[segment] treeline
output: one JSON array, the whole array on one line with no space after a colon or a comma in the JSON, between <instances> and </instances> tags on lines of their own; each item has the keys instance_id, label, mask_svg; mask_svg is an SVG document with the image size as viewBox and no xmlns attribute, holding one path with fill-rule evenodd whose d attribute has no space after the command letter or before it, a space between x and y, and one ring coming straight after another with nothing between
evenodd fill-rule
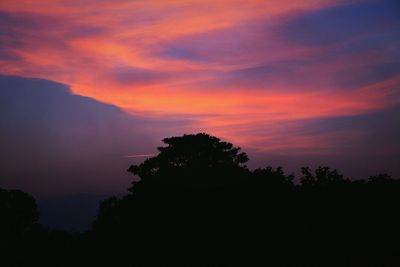
<instances>
[{"instance_id":1,"label":"treeline","mask_svg":"<svg viewBox=\"0 0 400 267\"><path fill-rule=\"evenodd\" d=\"M47 230L37 224L38 214L34 199L21 191L0 190L1 237L0 249L5 252L3 259L4 265L37 265L66 266L77 265L124 266L147 265L237 265L274 264L300 266L355 266L398 266L400 262L400 181L385 174L374 176L364 180L352 180L327 167L320 167L315 170L304 168L298 183L294 183L294 176L285 174L282 168L268 167L251 171L246 167L247 155L231 144L206 134L197 134L163 139L166 146L158 148L159 155L145 160L142 164L130 167L128 171L140 177L140 181L132 184L127 195L121 198L111 197L102 202L91 230L85 233L72 233Z\"/></svg>"}]
</instances>

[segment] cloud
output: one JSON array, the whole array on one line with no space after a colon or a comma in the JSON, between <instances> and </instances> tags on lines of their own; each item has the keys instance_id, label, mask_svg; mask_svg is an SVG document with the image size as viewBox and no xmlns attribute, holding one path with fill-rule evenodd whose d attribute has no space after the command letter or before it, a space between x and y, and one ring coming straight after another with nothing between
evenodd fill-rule
<instances>
[{"instance_id":1,"label":"cloud","mask_svg":"<svg viewBox=\"0 0 400 267\"><path fill-rule=\"evenodd\" d=\"M11 187L23 189L38 195L52 195L82 192L110 193L124 191L133 178L126 173L126 169L133 162L123 156L133 154L147 154L154 151L157 145L164 136L164 132L172 131L170 127L179 124L185 126L188 122L174 120L166 118L161 120L149 119L139 116L129 115L117 107L112 105L102 103L89 98L71 94L70 89L66 85L42 79L30 79L13 76L0 76L0 142L2 149L0 157L3 164L3 169L0 181L2 187Z\"/></svg>"},{"instance_id":2,"label":"cloud","mask_svg":"<svg viewBox=\"0 0 400 267\"><path fill-rule=\"evenodd\" d=\"M150 70L128 66L121 66L115 68L109 72L105 73L108 75L108 80L110 79L117 84L124 86L124 85L135 86L146 84L150 84L159 83L164 81L170 78L167 73L158 72Z\"/></svg>"},{"instance_id":3,"label":"cloud","mask_svg":"<svg viewBox=\"0 0 400 267\"><path fill-rule=\"evenodd\" d=\"M372 1L357 2L352 4L339 6L330 8L304 12L287 20L280 29L279 33L291 41L302 45L319 47L351 42L355 38L364 38L370 35L381 36L385 33L390 32L392 36L398 39L398 35L395 35L395 29L399 27L399 18L400 8L398 1L386 0L374 0Z\"/></svg>"},{"instance_id":4,"label":"cloud","mask_svg":"<svg viewBox=\"0 0 400 267\"><path fill-rule=\"evenodd\" d=\"M114 118L118 112L110 110L104 113L105 105L94 113L110 118L106 122L126 135L132 131L125 126L137 123L153 134L161 137L188 132L206 131L253 150L274 153L279 150L310 155L335 154L333 148L340 138L357 139L358 133L346 128L331 135L318 131L313 125L314 134L298 130L305 121L339 119L373 114L400 106L400 61L398 28L400 24L398 3L394 1L199 1L96 1L96 6L90 1L42 1L40 5L31 1L4 1L0 5L0 73L28 77L38 77L69 85L72 93L91 98L133 115L136 120ZM96 132L96 127L103 127L98 118L75 116L73 121L62 125L49 113L43 116L47 121L53 121L63 131L55 132L64 139L63 133ZM122 155L147 154L153 151L127 151L118 148ZM98 146L100 151L114 147L106 143ZM113 135L105 129L97 131L105 136ZM86 138L87 142L82 141L82 147L97 139ZM97 110L96 105L90 105L89 110ZM122 141L126 137L111 138ZM89 130L92 121L98 121ZM33 125L29 131L35 132Z\"/></svg>"}]
</instances>

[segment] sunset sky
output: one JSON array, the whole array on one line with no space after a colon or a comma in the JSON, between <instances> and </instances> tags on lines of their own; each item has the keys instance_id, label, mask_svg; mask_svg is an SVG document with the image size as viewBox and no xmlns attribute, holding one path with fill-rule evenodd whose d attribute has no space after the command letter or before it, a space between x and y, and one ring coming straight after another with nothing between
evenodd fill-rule
<instances>
[{"instance_id":1,"label":"sunset sky","mask_svg":"<svg viewBox=\"0 0 400 267\"><path fill-rule=\"evenodd\" d=\"M187 133L206 132L231 142L249 153L251 168L282 165L289 171L297 172L301 166L329 165L357 178L385 172L400 176L400 2L396 0L263 0L185 0L134 1L122 0L0 0L0 133L2 149L1 159L6 166L0 178L0 186L25 189L39 196L71 194L86 192L107 193L125 191L132 179L126 171L130 164L139 162L155 152L163 137Z\"/></svg>"}]
</instances>

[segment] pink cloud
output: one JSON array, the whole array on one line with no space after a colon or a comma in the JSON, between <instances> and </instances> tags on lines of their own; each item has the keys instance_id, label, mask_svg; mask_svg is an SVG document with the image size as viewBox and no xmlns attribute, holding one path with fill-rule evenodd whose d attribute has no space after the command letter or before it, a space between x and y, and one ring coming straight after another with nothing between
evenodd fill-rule
<instances>
[{"instance_id":1,"label":"pink cloud","mask_svg":"<svg viewBox=\"0 0 400 267\"><path fill-rule=\"evenodd\" d=\"M286 36L281 25L290 22L298 16L351 4L347 1L230 1L99 1L40 1L6 1L0 3L0 11L5 14L2 30L8 33L3 50L14 58L0 59L0 73L50 79L71 85L74 93L116 105L132 113L145 115L149 117L170 116L185 116L196 121L190 128L178 128L176 132L203 130L231 138L234 142L251 147L267 144L272 149L277 150L286 146L277 139L290 129L283 127L266 137L254 130L261 124L272 128L298 120L360 115L399 105L398 87L400 82L398 73L388 76L368 79L370 69L375 66L392 65L396 67L399 62L392 58L394 48L344 51L349 47L364 40L366 34L358 35L339 43L311 45ZM289 145L300 150L306 147L327 147L327 138L285 135Z\"/></svg>"}]
</instances>

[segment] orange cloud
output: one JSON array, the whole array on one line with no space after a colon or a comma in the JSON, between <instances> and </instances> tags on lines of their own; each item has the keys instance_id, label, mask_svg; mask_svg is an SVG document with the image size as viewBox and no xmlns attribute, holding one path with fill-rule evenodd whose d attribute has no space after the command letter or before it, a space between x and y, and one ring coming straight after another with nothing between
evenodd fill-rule
<instances>
[{"instance_id":1,"label":"orange cloud","mask_svg":"<svg viewBox=\"0 0 400 267\"><path fill-rule=\"evenodd\" d=\"M340 49L340 45L334 44L318 47L288 41L280 37L275 27L297 15L343 5L350 1L327 0L277 1L202 1L198 0L188 1L173 0L169 1L15 1L3 0L0 4L0 11L10 17L7 29L17 46L5 46L7 53L15 56L16 60L0 59L0 73L50 79L71 85L74 93L117 105L130 112L144 114L148 116L188 116L197 121L194 127L234 138L240 143L247 144L259 143L267 138L260 135L232 134L234 128L240 133L241 127L262 124L266 125L288 121L363 114L399 104L399 98L395 93L400 83L399 75L385 78L346 90L334 85L334 72L350 70L355 72L372 60L363 53L334 57L328 60L315 59L326 53ZM245 82L227 82L230 74L248 69L279 64L288 62L288 68L274 74L280 82L261 85L244 76ZM296 78L309 77L311 72L317 81L330 81L312 84L305 78L302 84L290 80ZM302 137L301 144L324 144L309 137ZM377 53L372 61L383 64L388 60ZM270 75L268 67L265 76Z\"/></svg>"}]
</instances>

